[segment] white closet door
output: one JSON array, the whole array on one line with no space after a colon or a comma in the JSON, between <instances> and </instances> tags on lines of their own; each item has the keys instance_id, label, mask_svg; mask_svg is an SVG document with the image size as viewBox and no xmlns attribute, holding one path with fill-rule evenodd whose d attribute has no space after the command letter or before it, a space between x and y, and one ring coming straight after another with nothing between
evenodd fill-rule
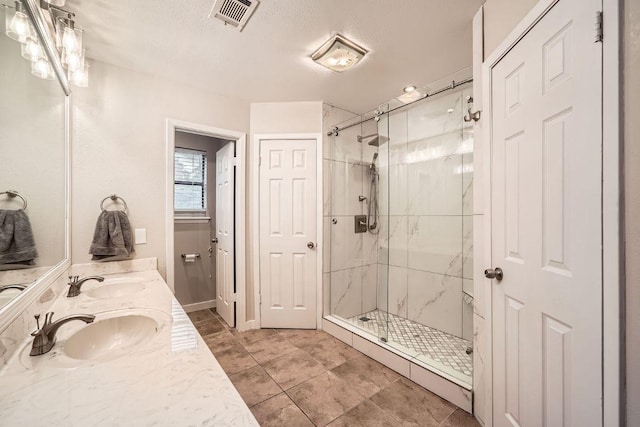
<instances>
[{"instance_id":1,"label":"white closet door","mask_svg":"<svg viewBox=\"0 0 640 427\"><path fill-rule=\"evenodd\" d=\"M595 43L595 12L600 10L599 2L590 0L560 0L491 71L492 162L491 166L492 264L504 270L504 280L492 284L494 426L599 426L602 422L602 297L601 209L602 85L601 43Z\"/></svg>"},{"instance_id":2,"label":"white closet door","mask_svg":"<svg viewBox=\"0 0 640 427\"><path fill-rule=\"evenodd\" d=\"M260 252L261 324L262 328L316 328L316 273L318 252L316 248L316 140L260 140Z\"/></svg>"}]
</instances>

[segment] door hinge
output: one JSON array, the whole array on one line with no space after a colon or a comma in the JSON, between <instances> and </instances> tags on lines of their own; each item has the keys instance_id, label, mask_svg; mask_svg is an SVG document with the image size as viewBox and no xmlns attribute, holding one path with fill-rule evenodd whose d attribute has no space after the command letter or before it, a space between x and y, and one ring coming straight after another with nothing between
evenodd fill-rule
<instances>
[{"instance_id":1,"label":"door hinge","mask_svg":"<svg viewBox=\"0 0 640 427\"><path fill-rule=\"evenodd\" d=\"M598 11L595 15L595 43L602 42L603 40L603 13L602 11Z\"/></svg>"},{"instance_id":2,"label":"door hinge","mask_svg":"<svg viewBox=\"0 0 640 427\"><path fill-rule=\"evenodd\" d=\"M259 297L259 305L263 304L262 303L262 295L260 292Z\"/></svg>"},{"instance_id":3,"label":"door hinge","mask_svg":"<svg viewBox=\"0 0 640 427\"><path fill-rule=\"evenodd\" d=\"M259 156L259 162L258 163L260 167L262 163L262 160L261 162L262 158L263 157Z\"/></svg>"},{"instance_id":4,"label":"door hinge","mask_svg":"<svg viewBox=\"0 0 640 427\"><path fill-rule=\"evenodd\" d=\"M237 157L233 157L232 160L232 164L234 167L237 166Z\"/></svg>"},{"instance_id":5,"label":"door hinge","mask_svg":"<svg viewBox=\"0 0 640 427\"><path fill-rule=\"evenodd\" d=\"M233 293L230 300L232 302L236 302L237 300L237 294L235 293Z\"/></svg>"}]
</instances>

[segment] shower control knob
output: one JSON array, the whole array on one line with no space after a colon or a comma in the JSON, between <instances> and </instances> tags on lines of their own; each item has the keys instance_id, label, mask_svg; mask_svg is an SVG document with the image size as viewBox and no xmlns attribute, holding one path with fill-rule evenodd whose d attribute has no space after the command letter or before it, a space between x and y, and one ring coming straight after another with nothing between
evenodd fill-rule
<instances>
[{"instance_id":1,"label":"shower control knob","mask_svg":"<svg viewBox=\"0 0 640 427\"><path fill-rule=\"evenodd\" d=\"M486 269L484 272L485 277L491 279L495 279L500 282L503 278L503 271L501 268L497 267L494 269Z\"/></svg>"},{"instance_id":2,"label":"shower control knob","mask_svg":"<svg viewBox=\"0 0 640 427\"><path fill-rule=\"evenodd\" d=\"M314 242L309 242L308 241L307 246L310 249L314 249L315 247L315 246Z\"/></svg>"}]
</instances>

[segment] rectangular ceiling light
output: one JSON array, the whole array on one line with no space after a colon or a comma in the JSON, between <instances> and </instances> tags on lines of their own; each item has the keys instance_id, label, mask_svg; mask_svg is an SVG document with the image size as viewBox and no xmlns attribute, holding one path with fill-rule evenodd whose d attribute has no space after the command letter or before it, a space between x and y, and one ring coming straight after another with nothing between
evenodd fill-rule
<instances>
[{"instance_id":1,"label":"rectangular ceiling light","mask_svg":"<svg viewBox=\"0 0 640 427\"><path fill-rule=\"evenodd\" d=\"M368 51L354 42L338 34L336 34L311 55L312 60L325 67L337 72L341 72L351 68L361 61Z\"/></svg>"}]
</instances>

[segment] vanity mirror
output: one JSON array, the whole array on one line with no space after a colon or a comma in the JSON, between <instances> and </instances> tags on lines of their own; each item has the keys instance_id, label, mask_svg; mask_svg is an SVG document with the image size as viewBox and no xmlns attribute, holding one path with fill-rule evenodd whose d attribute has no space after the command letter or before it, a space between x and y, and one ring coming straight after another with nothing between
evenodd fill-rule
<instances>
[{"instance_id":1,"label":"vanity mirror","mask_svg":"<svg viewBox=\"0 0 640 427\"><path fill-rule=\"evenodd\" d=\"M0 177L0 332L12 321L60 275L69 265L68 182L68 162L69 104L66 78L53 70L62 69L57 58L46 53L55 44L47 37L44 16L32 0L26 1L1 8L3 14L10 14L9 20L3 15L1 22L8 22L0 35L0 147L1 158ZM24 24L30 40L34 40L40 48L40 60L50 64L52 73L38 76L36 64L39 58L32 58L22 41L6 37L7 30L24 30ZM14 26L11 20L19 11L23 20Z\"/></svg>"}]
</instances>

